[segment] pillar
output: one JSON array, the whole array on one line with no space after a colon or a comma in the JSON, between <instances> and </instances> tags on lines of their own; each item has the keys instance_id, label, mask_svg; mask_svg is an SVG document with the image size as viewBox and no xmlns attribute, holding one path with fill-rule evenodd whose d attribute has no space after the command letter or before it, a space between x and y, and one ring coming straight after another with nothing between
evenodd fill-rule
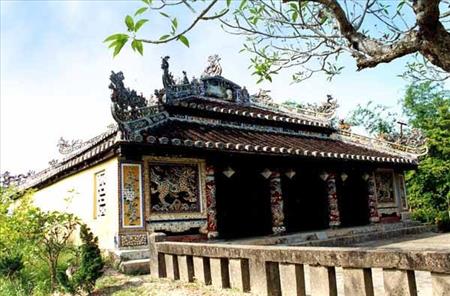
<instances>
[{"instance_id":1,"label":"pillar","mask_svg":"<svg viewBox=\"0 0 450 296\"><path fill-rule=\"evenodd\" d=\"M280 172L272 172L269 180L270 184L271 207L272 217L272 230L274 234L278 234L282 233L286 231L284 224L283 199L282 198L281 183Z\"/></svg>"},{"instance_id":2,"label":"pillar","mask_svg":"<svg viewBox=\"0 0 450 296\"><path fill-rule=\"evenodd\" d=\"M305 283L304 266L300 264L296 264L280 263L279 266L280 281L281 291L283 296L306 296L305 287Z\"/></svg>"},{"instance_id":3,"label":"pillar","mask_svg":"<svg viewBox=\"0 0 450 296\"><path fill-rule=\"evenodd\" d=\"M334 173L329 173L327 179L326 178L327 188L328 199L329 217L329 226L331 227L335 227L340 226L341 223L339 210L337 193L336 186L336 174Z\"/></svg>"},{"instance_id":4,"label":"pillar","mask_svg":"<svg viewBox=\"0 0 450 296\"><path fill-rule=\"evenodd\" d=\"M368 191L369 213L369 218L371 223L375 223L380 221L377 205L376 186L374 173L370 173L368 179L367 178Z\"/></svg>"},{"instance_id":5,"label":"pillar","mask_svg":"<svg viewBox=\"0 0 450 296\"><path fill-rule=\"evenodd\" d=\"M370 268L349 268L343 267L344 283L344 291L346 296L374 296L374 293L372 277L372 273Z\"/></svg>"},{"instance_id":6,"label":"pillar","mask_svg":"<svg viewBox=\"0 0 450 296\"><path fill-rule=\"evenodd\" d=\"M211 165L207 165L206 170L206 189L205 189L207 209L207 232L208 238L214 238L218 237L217 224L216 196L216 192L215 173L214 167Z\"/></svg>"}]
</instances>

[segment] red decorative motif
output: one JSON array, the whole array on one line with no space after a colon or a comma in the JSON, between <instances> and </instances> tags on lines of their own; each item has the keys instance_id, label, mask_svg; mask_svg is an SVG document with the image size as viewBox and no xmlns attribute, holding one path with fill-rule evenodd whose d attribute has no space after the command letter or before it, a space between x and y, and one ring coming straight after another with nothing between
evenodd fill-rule
<instances>
[{"instance_id":1,"label":"red decorative motif","mask_svg":"<svg viewBox=\"0 0 450 296\"><path fill-rule=\"evenodd\" d=\"M214 172L214 167L209 164L206 168L206 192L207 214L208 237L213 238L218 236L217 227L217 222L216 199L216 186Z\"/></svg>"},{"instance_id":2,"label":"red decorative motif","mask_svg":"<svg viewBox=\"0 0 450 296\"><path fill-rule=\"evenodd\" d=\"M271 201L272 223L272 229L275 234L277 234L285 232L284 220L283 203L281 188L281 181L279 172L273 172L270 177L270 185Z\"/></svg>"},{"instance_id":3,"label":"red decorative motif","mask_svg":"<svg viewBox=\"0 0 450 296\"><path fill-rule=\"evenodd\" d=\"M376 185L375 187L376 182L373 174L370 174L368 180L367 179L368 185L368 199L369 203L370 219L371 222L378 222L380 221L379 214L377 208Z\"/></svg>"},{"instance_id":4,"label":"red decorative motif","mask_svg":"<svg viewBox=\"0 0 450 296\"><path fill-rule=\"evenodd\" d=\"M331 227L335 227L340 225L341 224L338 203L338 199L336 191L336 174L334 173L329 173L327 180L326 179L327 185L328 196L329 218L329 226Z\"/></svg>"}]
</instances>

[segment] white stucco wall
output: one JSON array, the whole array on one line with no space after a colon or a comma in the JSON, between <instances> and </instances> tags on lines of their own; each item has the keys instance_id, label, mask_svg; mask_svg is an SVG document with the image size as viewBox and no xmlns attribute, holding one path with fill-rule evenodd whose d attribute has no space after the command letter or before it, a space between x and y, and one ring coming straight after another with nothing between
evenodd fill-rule
<instances>
[{"instance_id":1,"label":"white stucco wall","mask_svg":"<svg viewBox=\"0 0 450 296\"><path fill-rule=\"evenodd\" d=\"M117 158L112 158L76 174L65 178L36 192L34 199L36 205L43 210L53 210L69 212L75 214L85 223L90 227L93 232L99 239L99 245L101 249L110 250L114 249L114 237L118 232L118 162ZM94 210L95 204L94 199L95 193L94 182L96 173L105 170L106 186L106 215L101 217L94 217Z\"/></svg>"}]
</instances>

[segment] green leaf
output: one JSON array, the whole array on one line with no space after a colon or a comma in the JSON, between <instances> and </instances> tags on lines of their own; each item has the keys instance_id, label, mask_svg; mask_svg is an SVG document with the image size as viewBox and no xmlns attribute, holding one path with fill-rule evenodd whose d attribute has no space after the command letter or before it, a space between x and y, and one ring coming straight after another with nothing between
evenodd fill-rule
<instances>
[{"instance_id":1,"label":"green leaf","mask_svg":"<svg viewBox=\"0 0 450 296\"><path fill-rule=\"evenodd\" d=\"M181 35L177 38L187 47L189 47L189 40L183 35Z\"/></svg>"},{"instance_id":2,"label":"green leaf","mask_svg":"<svg viewBox=\"0 0 450 296\"><path fill-rule=\"evenodd\" d=\"M138 21L135 25L135 29L134 29L136 33L147 21L148 23L148 19L142 19Z\"/></svg>"},{"instance_id":3,"label":"green leaf","mask_svg":"<svg viewBox=\"0 0 450 296\"><path fill-rule=\"evenodd\" d=\"M242 0L238 9L238 10L242 10L246 5L247 4L247 0Z\"/></svg>"},{"instance_id":4,"label":"green leaf","mask_svg":"<svg viewBox=\"0 0 450 296\"><path fill-rule=\"evenodd\" d=\"M163 12L160 12L161 15L167 18L169 18L171 17L167 14Z\"/></svg>"},{"instance_id":5,"label":"green leaf","mask_svg":"<svg viewBox=\"0 0 450 296\"><path fill-rule=\"evenodd\" d=\"M137 50L142 56L143 54L143 46L142 41L134 39L132 42L131 46L134 52L135 51Z\"/></svg>"},{"instance_id":6,"label":"green leaf","mask_svg":"<svg viewBox=\"0 0 450 296\"><path fill-rule=\"evenodd\" d=\"M133 18L129 15L127 15L125 19L125 23L127 27L130 32L134 31L134 22Z\"/></svg>"},{"instance_id":7,"label":"green leaf","mask_svg":"<svg viewBox=\"0 0 450 296\"><path fill-rule=\"evenodd\" d=\"M167 39L171 36L167 34L168 35L163 35L158 39L161 41L162 41Z\"/></svg>"},{"instance_id":8,"label":"green leaf","mask_svg":"<svg viewBox=\"0 0 450 296\"><path fill-rule=\"evenodd\" d=\"M107 42L112 41L118 39L124 38L128 36L127 34L117 33L119 34L114 34L107 37L103 42Z\"/></svg>"},{"instance_id":9,"label":"green leaf","mask_svg":"<svg viewBox=\"0 0 450 296\"><path fill-rule=\"evenodd\" d=\"M231 3L231 0L226 0L226 4L228 8L229 7Z\"/></svg>"},{"instance_id":10,"label":"green leaf","mask_svg":"<svg viewBox=\"0 0 450 296\"><path fill-rule=\"evenodd\" d=\"M152 1L148 0L140 0L143 2L148 5L150 5L150 2Z\"/></svg>"},{"instance_id":11,"label":"green leaf","mask_svg":"<svg viewBox=\"0 0 450 296\"><path fill-rule=\"evenodd\" d=\"M137 16L144 13L146 10L147 12L148 7L141 7L143 8L139 8L135 13L134 16Z\"/></svg>"},{"instance_id":12,"label":"green leaf","mask_svg":"<svg viewBox=\"0 0 450 296\"><path fill-rule=\"evenodd\" d=\"M127 38L122 39L118 39L117 43L114 49L113 57L117 56L120 52L121 50L128 40L128 35Z\"/></svg>"},{"instance_id":13,"label":"green leaf","mask_svg":"<svg viewBox=\"0 0 450 296\"><path fill-rule=\"evenodd\" d=\"M292 18L293 22L297 22L296 21L298 18L298 12L296 11L294 11L293 15L292 13Z\"/></svg>"},{"instance_id":14,"label":"green leaf","mask_svg":"<svg viewBox=\"0 0 450 296\"><path fill-rule=\"evenodd\" d=\"M172 20L172 24L175 29L176 29L178 25L177 18L173 18Z\"/></svg>"},{"instance_id":15,"label":"green leaf","mask_svg":"<svg viewBox=\"0 0 450 296\"><path fill-rule=\"evenodd\" d=\"M143 55L143 45L142 41L137 41L136 46L136 48L141 55Z\"/></svg>"}]
</instances>

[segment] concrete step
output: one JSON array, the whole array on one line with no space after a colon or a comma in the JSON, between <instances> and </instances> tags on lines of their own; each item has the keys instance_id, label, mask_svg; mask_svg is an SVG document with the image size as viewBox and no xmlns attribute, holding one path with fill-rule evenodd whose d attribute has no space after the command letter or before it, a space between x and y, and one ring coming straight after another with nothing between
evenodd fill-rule
<instances>
[{"instance_id":1,"label":"concrete step","mask_svg":"<svg viewBox=\"0 0 450 296\"><path fill-rule=\"evenodd\" d=\"M132 275L145 274L149 274L150 272L150 259L146 258L148 259L140 259L134 260L124 261L119 264L119 271L120 271L125 274Z\"/></svg>"},{"instance_id":2,"label":"concrete step","mask_svg":"<svg viewBox=\"0 0 450 296\"><path fill-rule=\"evenodd\" d=\"M126 261L143 259L147 259L150 257L150 253L148 249L146 248L144 249L140 249L120 250L116 252L116 253L120 260L121 261Z\"/></svg>"}]
</instances>

